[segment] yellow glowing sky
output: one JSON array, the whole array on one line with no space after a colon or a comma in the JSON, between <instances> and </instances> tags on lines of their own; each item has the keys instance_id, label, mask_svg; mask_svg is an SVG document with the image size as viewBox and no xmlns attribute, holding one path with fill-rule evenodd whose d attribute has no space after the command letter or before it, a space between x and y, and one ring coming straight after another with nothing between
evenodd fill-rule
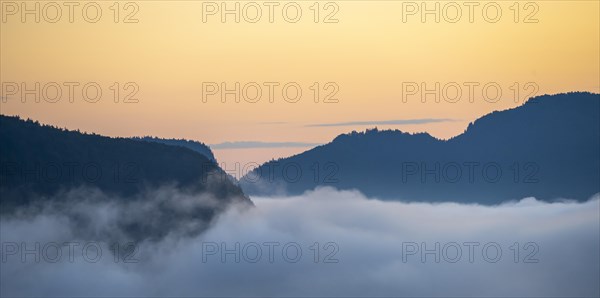
<instances>
[{"instance_id":1,"label":"yellow glowing sky","mask_svg":"<svg viewBox=\"0 0 600 298\"><path fill-rule=\"evenodd\" d=\"M135 16L139 23L113 22L112 1L101 1L102 17L98 23L86 23L76 8L73 23L69 23L65 11L58 23L34 22L32 15L24 24L18 15L9 15L0 25L0 81L28 84L54 82L98 82L103 89L103 97L98 103L87 103L76 95L75 103L69 103L65 94L58 103L36 102L31 98L23 104L18 96L9 96L1 105L1 113L32 118L44 123L112 136L154 135L161 137L194 139L210 144L234 141L289 142L325 143L341 133L368 128L375 125L309 126L316 124L361 121L367 122L404 119L447 118L457 121L411 125L377 125L381 128L395 128L411 132L426 131L437 137L447 138L462 132L469 122L486 113L516 106L510 85L532 82L539 86L538 94L578 91L600 92L599 1L537 1L536 23L521 22L533 9L520 2L519 23L514 22L513 1L496 1L503 11L498 23L485 22L480 9L484 2L475 8L473 24L469 22L464 5L461 19L455 23L433 21L433 15L423 24L419 14L402 19L403 1L332 1L339 9L335 16L339 23L314 22L311 7L316 1L297 1L303 12L298 23L285 22L281 13L282 2L275 8L274 23L269 23L265 5L261 20L255 23L229 21L222 23L218 14L202 21L203 1L133 1L139 9ZM425 82L433 88L434 83L462 82L479 82L473 102L467 101L465 93L458 103L421 102L417 94L402 103L402 82ZM226 82L232 87L235 82L280 82L273 104L266 99L268 87L263 87L263 97L258 103L234 102L231 96L225 104L216 95L202 103L202 82ZM271 149L216 149L217 158L228 163L260 161L301 152L307 148L275 148ZM114 103L110 86L115 82L134 82L140 87L136 95L138 103ZM310 85L334 82L340 88L336 95L338 103L314 103ZM481 85L495 81L502 87L503 97L498 103L489 103L481 98ZM296 103L285 102L280 95L282 84L295 81L302 87L303 97ZM326 2L320 2L320 21L332 10L323 8ZM121 2L121 20L129 11L122 9L125 2ZM3 10L8 2L22 3L2 0ZM321 89L321 98L329 92ZM528 92L522 89L520 96L524 97Z\"/></svg>"}]
</instances>

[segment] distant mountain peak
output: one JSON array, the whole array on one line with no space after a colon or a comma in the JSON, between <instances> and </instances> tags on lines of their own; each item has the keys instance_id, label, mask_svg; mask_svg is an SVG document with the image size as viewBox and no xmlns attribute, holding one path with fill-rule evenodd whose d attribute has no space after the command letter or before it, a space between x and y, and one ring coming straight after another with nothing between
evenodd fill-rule
<instances>
[{"instance_id":1,"label":"distant mountain peak","mask_svg":"<svg viewBox=\"0 0 600 298\"><path fill-rule=\"evenodd\" d=\"M204 143L198 141L183 139L168 139L160 138L152 136L146 136L142 137L132 137L132 139L137 140L149 142L160 143L167 145L173 146L177 146L189 149L198 153L202 154L210 160L216 163L216 159L210 147Z\"/></svg>"}]
</instances>

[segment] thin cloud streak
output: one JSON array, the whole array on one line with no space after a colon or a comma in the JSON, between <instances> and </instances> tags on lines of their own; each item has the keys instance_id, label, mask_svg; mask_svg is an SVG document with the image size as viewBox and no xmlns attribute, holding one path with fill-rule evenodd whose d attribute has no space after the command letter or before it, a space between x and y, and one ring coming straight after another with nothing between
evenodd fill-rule
<instances>
[{"instance_id":1,"label":"thin cloud streak","mask_svg":"<svg viewBox=\"0 0 600 298\"><path fill-rule=\"evenodd\" d=\"M455 119L441 118L425 118L421 119L399 119L395 120L373 121L356 121L348 122L326 123L314 124L306 125L306 127L325 127L348 126L371 125L403 125L424 124L446 122L453 122L460 121Z\"/></svg>"},{"instance_id":2,"label":"thin cloud streak","mask_svg":"<svg viewBox=\"0 0 600 298\"><path fill-rule=\"evenodd\" d=\"M259 125L279 125L288 124L288 122L276 121L272 121L274 122L262 122L256 123Z\"/></svg>"},{"instance_id":3,"label":"thin cloud streak","mask_svg":"<svg viewBox=\"0 0 600 298\"><path fill-rule=\"evenodd\" d=\"M307 147L312 147L322 145L318 143L292 142L271 142L249 141L237 141L235 142L224 142L222 143L209 145L211 149L241 149L264 148L284 148Z\"/></svg>"}]
</instances>

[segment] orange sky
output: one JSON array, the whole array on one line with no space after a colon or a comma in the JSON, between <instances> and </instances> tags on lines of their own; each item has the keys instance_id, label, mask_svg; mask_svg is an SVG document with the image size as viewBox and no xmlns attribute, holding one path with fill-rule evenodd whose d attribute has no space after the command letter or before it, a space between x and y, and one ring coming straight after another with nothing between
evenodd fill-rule
<instances>
[{"instance_id":1,"label":"orange sky","mask_svg":"<svg viewBox=\"0 0 600 298\"><path fill-rule=\"evenodd\" d=\"M73 8L72 24L64 2L53 2L62 7L62 15L57 17L56 8L45 2L28 1L25 8L33 9L39 3L40 23L35 23L35 14L21 16L22 1L2 1L0 40L0 76L3 83L1 113L31 118L54 125L112 136L154 135L161 137L194 139L210 144L240 141L326 143L339 134L375 126L414 132L426 131L437 137L446 138L460 133L469 122L486 113L519 105L527 95L573 91L600 92L599 1L593 1L514 1L475 2L471 23L465 2L439 2L440 22L430 13L422 23L420 11L408 15L409 9L421 9L420 2L381 1L283 2L274 1L272 23L265 2L240 2L240 23L232 15L208 14L210 9L221 9L220 2L184 1L139 1L125 2L97 1L102 13L97 23L88 22L95 17L95 7L87 7L86 20L82 11L85 1ZM229 162L256 162L300 152L307 148L279 148L260 149L215 149L218 160ZM262 96L253 104L242 99L237 104L231 94L222 104L220 91L203 99L203 82L231 89L239 82L240 92L252 99L259 85ZM431 94L423 104L420 90L403 100L403 87L418 86L434 89L436 81L449 97L454 97L458 85L463 95L453 104L442 99L437 104ZM22 87L34 89L36 81L50 99L57 94L52 81L61 86L62 96L55 104L41 99L37 104L32 94L21 103ZM102 90L102 97L95 103L86 102L81 95L82 86L94 81ZM490 104L481 93L487 83L489 96L494 98L495 86L501 87L502 97ZM300 87L303 95L294 103L287 102L281 90L287 84L289 98L295 97L295 85ZM420 124L399 124L398 120L447 119L439 122L424 121ZM74 101L69 103L66 82L74 82ZM123 103L125 96L133 91L138 103ZM475 84L472 103L468 97L469 85ZM292 23L297 7L301 12L298 22ZM261 8L261 18L253 24L257 9ZM236 1L228 1L225 8L234 9ZM494 22L496 6L501 10L498 21ZM268 85L273 87L274 95L270 103ZM118 103L114 103L115 89L120 89ZM436 2L429 1L425 9L434 9ZM331 103L324 103L326 96L333 93ZM462 11L457 18L455 3ZM519 98L515 101L515 88L519 90ZM316 104L314 90L320 90ZM93 98L95 88L87 91Z\"/></svg>"}]
</instances>

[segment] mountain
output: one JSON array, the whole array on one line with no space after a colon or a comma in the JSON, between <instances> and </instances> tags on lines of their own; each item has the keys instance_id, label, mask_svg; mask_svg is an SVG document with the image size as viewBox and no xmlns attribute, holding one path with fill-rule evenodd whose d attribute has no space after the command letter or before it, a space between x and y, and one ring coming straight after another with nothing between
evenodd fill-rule
<instances>
[{"instance_id":1,"label":"mountain","mask_svg":"<svg viewBox=\"0 0 600 298\"><path fill-rule=\"evenodd\" d=\"M251 206L251 202L237 185L231 183L226 174L215 162L204 155L184 147L167 145L155 142L143 142L126 138L113 138L61 129L14 117L0 115L0 215L8 217L44 208L64 213L77 225L92 224L87 212L82 213L72 207L84 204L88 206L121 206L115 218L114 226L104 225L104 229L117 229L130 240L160 239L171 233L195 234L203 231L215 216L234 203ZM117 232L106 231L112 235Z\"/></svg>"},{"instance_id":2,"label":"mountain","mask_svg":"<svg viewBox=\"0 0 600 298\"><path fill-rule=\"evenodd\" d=\"M160 143L173 146L178 146L190 149L203 155L211 161L216 163L216 160L212 151L208 146L201 142L194 141L190 140L180 139L165 139L149 136L143 137L134 137L131 139L142 141Z\"/></svg>"},{"instance_id":3,"label":"mountain","mask_svg":"<svg viewBox=\"0 0 600 298\"><path fill-rule=\"evenodd\" d=\"M469 124L464 133L448 140L437 139L425 133L410 134L395 130L381 131L374 129L359 133L355 132L338 136L332 142L291 157L268 162L241 178L241 184L246 193L253 195L299 194L319 186L331 186L341 189L356 189L370 196L395 200L438 202L445 201L490 204L532 196L544 200L566 199L585 200L600 191L600 95L588 93L569 93L534 97L519 107L486 115Z\"/></svg>"}]
</instances>

